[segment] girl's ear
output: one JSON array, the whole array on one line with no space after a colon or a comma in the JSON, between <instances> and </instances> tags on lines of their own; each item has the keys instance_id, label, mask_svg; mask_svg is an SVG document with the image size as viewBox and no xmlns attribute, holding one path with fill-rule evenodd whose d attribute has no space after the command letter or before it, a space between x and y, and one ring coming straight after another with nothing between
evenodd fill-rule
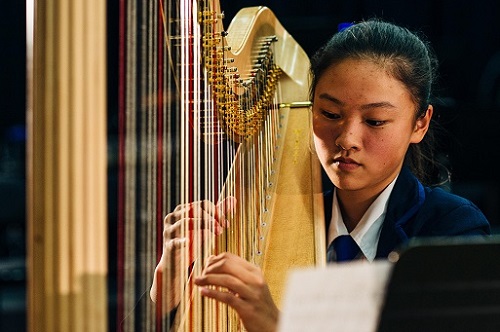
<instances>
[{"instance_id":1,"label":"girl's ear","mask_svg":"<svg viewBox=\"0 0 500 332\"><path fill-rule=\"evenodd\" d=\"M428 130L432 117L433 113L433 106L429 104L425 114L417 119L415 125L412 135L411 143L418 143L423 139L425 135Z\"/></svg>"}]
</instances>

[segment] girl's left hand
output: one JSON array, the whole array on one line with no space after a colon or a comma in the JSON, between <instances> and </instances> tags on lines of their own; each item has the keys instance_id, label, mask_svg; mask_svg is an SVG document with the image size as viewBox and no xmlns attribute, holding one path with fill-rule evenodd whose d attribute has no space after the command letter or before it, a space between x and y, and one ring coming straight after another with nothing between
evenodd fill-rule
<instances>
[{"instance_id":1,"label":"girl's left hand","mask_svg":"<svg viewBox=\"0 0 500 332\"><path fill-rule=\"evenodd\" d=\"M267 284L262 273L261 269L242 258L236 255L227 252L218 255L209 257L205 268L201 276L195 278L194 283L200 287L200 291L202 295L216 300L231 306L238 314L246 330L250 332L255 331L275 331L277 327L279 315L279 310L276 306L273 300Z\"/></svg>"}]
</instances>

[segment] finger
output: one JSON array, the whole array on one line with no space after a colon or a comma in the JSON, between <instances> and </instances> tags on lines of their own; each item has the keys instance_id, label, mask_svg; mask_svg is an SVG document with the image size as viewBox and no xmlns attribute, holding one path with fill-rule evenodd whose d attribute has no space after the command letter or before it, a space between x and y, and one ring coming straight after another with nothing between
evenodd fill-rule
<instances>
[{"instance_id":1,"label":"finger","mask_svg":"<svg viewBox=\"0 0 500 332\"><path fill-rule=\"evenodd\" d=\"M251 287L245 284L238 278L230 275L224 274L205 274L194 278L194 283L201 288L202 294L204 294L202 289L212 290L211 294L214 295L218 292L219 293L229 293L233 296L242 297L240 298L245 299L248 295L252 294Z\"/></svg>"},{"instance_id":2,"label":"finger","mask_svg":"<svg viewBox=\"0 0 500 332\"><path fill-rule=\"evenodd\" d=\"M216 235L220 235L224 230L214 218L205 217L207 218L187 218L179 220L175 224L171 225L166 225L163 232L164 240L167 241L170 239L178 237L192 237L193 232L206 230Z\"/></svg>"},{"instance_id":3,"label":"finger","mask_svg":"<svg viewBox=\"0 0 500 332\"><path fill-rule=\"evenodd\" d=\"M173 224L181 219L188 218L199 218L203 217L205 213L212 214L213 216L215 209L215 205L211 202L207 200L202 200L204 201L199 201L177 205L175 209L167 215L164 219L164 225Z\"/></svg>"},{"instance_id":4,"label":"finger","mask_svg":"<svg viewBox=\"0 0 500 332\"><path fill-rule=\"evenodd\" d=\"M164 228L174 224L184 219L191 219L196 220L201 219L209 221L210 223L200 224L202 228L209 228L204 225L211 225L217 235L222 232L222 228L227 227L228 223L224 209L233 209L233 203L230 203L235 200L231 198L228 200L223 200L217 207L211 202L207 200L199 201L191 203L178 205L173 212L169 213L164 219Z\"/></svg>"},{"instance_id":5,"label":"finger","mask_svg":"<svg viewBox=\"0 0 500 332\"><path fill-rule=\"evenodd\" d=\"M222 287L226 289L230 290L234 292L234 288L237 287L238 279L230 275L224 274L213 274L215 273L207 274L203 273L203 274L194 278L194 283L199 286L205 286Z\"/></svg>"},{"instance_id":6,"label":"finger","mask_svg":"<svg viewBox=\"0 0 500 332\"><path fill-rule=\"evenodd\" d=\"M203 211L203 217L208 218L214 222L214 227L218 230L222 231L222 228L226 228L229 227L229 223L228 216L231 216L233 211L235 210L235 201L236 201L234 197L227 197L222 200L215 205L209 201L201 201L198 205Z\"/></svg>"},{"instance_id":7,"label":"finger","mask_svg":"<svg viewBox=\"0 0 500 332\"><path fill-rule=\"evenodd\" d=\"M260 269L255 265L251 263L239 256L229 252L224 252L217 255L213 255L208 258L204 272L207 273L228 273L234 275L246 275L250 276L254 273L260 273Z\"/></svg>"},{"instance_id":8,"label":"finger","mask_svg":"<svg viewBox=\"0 0 500 332\"><path fill-rule=\"evenodd\" d=\"M206 286L210 285L215 286L224 287L238 294L244 298L251 298L253 288L259 289L265 285L265 281L262 273L260 269L249 262L233 254L225 253L220 255L210 257L202 274L195 279L195 284L202 286Z\"/></svg>"},{"instance_id":9,"label":"finger","mask_svg":"<svg viewBox=\"0 0 500 332\"><path fill-rule=\"evenodd\" d=\"M221 225L225 227L229 227L229 219L234 213L236 209L236 198L232 197L233 196L228 196L219 202L215 207L215 216L216 220L218 220Z\"/></svg>"},{"instance_id":10,"label":"finger","mask_svg":"<svg viewBox=\"0 0 500 332\"><path fill-rule=\"evenodd\" d=\"M241 308L245 300L241 298L239 294L228 290L224 290L201 286L199 289L201 295L218 301L226 304L236 309Z\"/></svg>"}]
</instances>

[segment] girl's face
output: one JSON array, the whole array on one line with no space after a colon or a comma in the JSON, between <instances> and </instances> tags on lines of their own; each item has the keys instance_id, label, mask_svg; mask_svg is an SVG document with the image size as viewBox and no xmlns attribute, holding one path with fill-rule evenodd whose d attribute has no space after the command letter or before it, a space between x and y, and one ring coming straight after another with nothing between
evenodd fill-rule
<instances>
[{"instance_id":1,"label":"girl's face","mask_svg":"<svg viewBox=\"0 0 500 332\"><path fill-rule=\"evenodd\" d=\"M367 60L347 59L329 67L318 80L315 90L312 109L313 115L313 131L315 147L321 163L333 184L341 191L360 191L371 196L378 195L398 174L402 166L409 144L421 142L427 130L432 114L432 106L429 107L425 116L415 120L416 105L409 91L403 83L392 76L380 64Z\"/></svg>"}]
</instances>

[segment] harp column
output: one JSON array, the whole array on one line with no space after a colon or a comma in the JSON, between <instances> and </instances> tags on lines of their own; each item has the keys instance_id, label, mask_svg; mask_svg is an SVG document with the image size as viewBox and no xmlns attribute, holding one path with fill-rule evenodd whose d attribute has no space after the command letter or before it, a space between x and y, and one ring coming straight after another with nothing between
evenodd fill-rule
<instances>
[{"instance_id":1,"label":"harp column","mask_svg":"<svg viewBox=\"0 0 500 332\"><path fill-rule=\"evenodd\" d=\"M27 160L27 218L28 222L27 255L28 331L107 331L107 296L106 285L107 269L106 106L106 2L98 0L27 0L27 114L28 139Z\"/></svg>"}]
</instances>

